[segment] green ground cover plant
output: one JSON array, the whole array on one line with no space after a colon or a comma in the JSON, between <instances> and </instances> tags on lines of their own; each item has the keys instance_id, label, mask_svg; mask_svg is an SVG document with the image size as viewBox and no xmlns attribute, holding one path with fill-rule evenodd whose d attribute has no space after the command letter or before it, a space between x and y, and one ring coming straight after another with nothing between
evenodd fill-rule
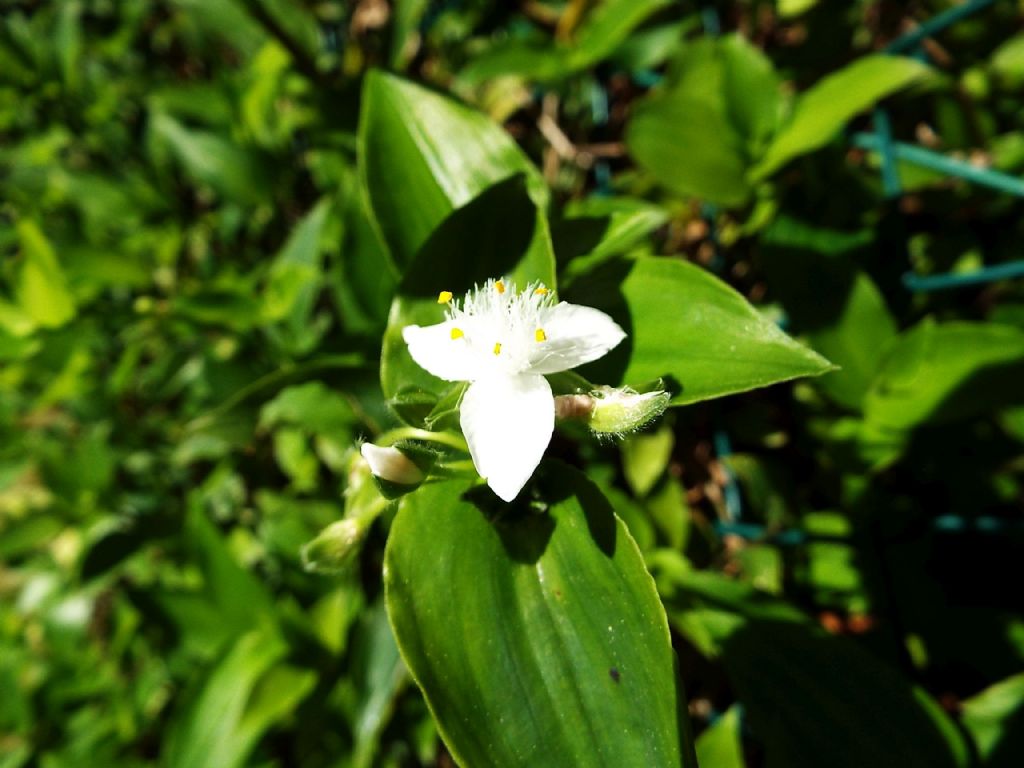
<instances>
[{"instance_id":1,"label":"green ground cover plant","mask_svg":"<svg viewBox=\"0 0 1024 768\"><path fill-rule=\"evenodd\" d=\"M0 767L368 768L372 766L1011 767L1024 762L1024 603L1018 556L1024 542L1024 183L1024 8L1014 1L584 0L502 3L485 0L0 0Z\"/></svg>"}]
</instances>

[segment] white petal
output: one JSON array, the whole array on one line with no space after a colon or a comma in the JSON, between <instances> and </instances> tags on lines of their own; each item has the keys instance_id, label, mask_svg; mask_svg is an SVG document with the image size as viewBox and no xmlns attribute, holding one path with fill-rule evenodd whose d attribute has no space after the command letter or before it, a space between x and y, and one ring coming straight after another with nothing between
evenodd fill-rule
<instances>
[{"instance_id":1,"label":"white petal","mask_svg":"<svg viewBox=\"0 0 1024 768\"><path fill-rule=\"evenodd\" d=\"M414 325L407 326L402 330L403 338L414 361L428 372L437 377L449 381L466 381L476 378L480 374L478 358L474 354L468 340L465 336L453 339L452 332L456 327L455 322L447 321L438 324L425 327Z\"/></svg>"},{"instance_id":2,"label":"white petal","mask_svg":"<svg viewBox=\"0 0 1024 768\"><path fill-rule=\"evenodd\" d=\"M529 368L530 373L543 374L561 372L598 359L620 343L627 336L621 327L605 313L593 308L562 302L548 310L542 318L545 341L539 342L531 357Z\"/></svg>"},{"instance_id":3,"label":"white petal","mask_svg":"<svg viewBox=\"0 0 1024 768\"><path fill-rule=\"evenodd\" d=\"M476 469L496 494L505 501L513 500L529 479L539 463L552 435L554 422L554 402L550 386L541 375L524 374L509 376L493 376L473 382L467 390L460 407L460 420Z\"/></svg>"}]
</instances>

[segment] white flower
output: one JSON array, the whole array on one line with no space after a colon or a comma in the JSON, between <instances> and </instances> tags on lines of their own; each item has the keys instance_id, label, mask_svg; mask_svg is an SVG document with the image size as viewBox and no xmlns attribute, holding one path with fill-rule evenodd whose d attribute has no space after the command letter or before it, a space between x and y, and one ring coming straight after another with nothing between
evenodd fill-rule
<instances>
[{"instance_id":1,"label":"white flower","mask_svg":"<svg viewBox=\"0 0 1024 768\"><path fill-rule=\"evenodd\" d=\"M495 493L505 501L514 499L536 469L550 440L555 419L554 398L544 375L565 371L603 356L625 338L625 333L607 314L592 308L559 302L542 285L532 284L519 293L513 283L493 279L469 292L461 307L447 291L441 293L437 302L447 305L447 321L426 327L412 325L403 328L403 337L414 360L428 372L444 380L471 382L460 405L460 421L475 467Z\"/></svg>"}]
</instances>

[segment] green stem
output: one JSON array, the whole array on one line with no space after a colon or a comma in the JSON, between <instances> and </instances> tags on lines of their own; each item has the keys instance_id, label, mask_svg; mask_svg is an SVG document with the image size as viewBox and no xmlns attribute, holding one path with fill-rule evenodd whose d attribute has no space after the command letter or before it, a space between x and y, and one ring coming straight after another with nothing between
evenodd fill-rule
<instances>
[{"instance_id":1,"label":"green stem","mask_svg":"<svg viewBox=\"0 0 1024 768\"><path fill-rule=\"evenodd\" d=\"M471 460L463 460L440 464L436 464L431 471L431 475L435 477L457 477L476 476L476 471L475 466Z\"/></svg>"},{"instance_id":2,"label":"green stem","mask_svg":"<svg viewBox=\"0 0 1024 768\"><path fill-rule=\"evenodd\" d=\"M401 427L389 431L379 436L376 440L376 444L383 446L391 445L403 439L410 439L436 443L468 453L468 446L463 438L453 433L447 432L433 432L412 427Z\"/></svg>"}]
</instances>

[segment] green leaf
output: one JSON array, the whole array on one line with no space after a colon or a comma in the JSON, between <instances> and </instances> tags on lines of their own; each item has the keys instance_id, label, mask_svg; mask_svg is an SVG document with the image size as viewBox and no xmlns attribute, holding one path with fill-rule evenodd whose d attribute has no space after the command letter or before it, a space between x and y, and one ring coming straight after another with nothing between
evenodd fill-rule
<instances>
[{"instance_id":1,"label":"green leaf","mask_svg":"<svg viewBox=\"0 0 1024 768\"><path fill-rule=\"evenodd\" d=\"M746 171L753 158L759 157L778 125L782 107L779 79L767 57L738 35L724 38L700 40L685 47L673 66L666 86L640 102L627 129L626 142L634 158L661 184L675 193L733 206L745 203L751 192Z\"/></svg>"},{"instance_id":2,"label":"green leaf","mask_svg":"<svg viewBox=\"0 0 1024 768\"><path fill-rule=\"evenodd\" d=\"M619 383L642 382L664 379L669 390L674 392L673 405L685 404L748 390L804 376L820 375L834 368L826 359L790 338L726 284L695 264L675 259L643 257L630 262L617 262L578 281L572 286L573 301L599 308L611 314L627 332L627 340L601 360L584 368L583 374L592 381Z\"/></svg>"},{"instance_id":3,"label":"green leaf","mask_svg":"<svg viewBox=\"0 0 1024 768\"><path fill-rule=\"evenodd\" d=\"M342 394L328 388L322 382L312 381L303 384L285 388L261 408L259 423L262 428L269 429L284 425L296 426L311 434L330 436L349 433L359 421L352 407Z\"/></svg>"},{"instance_id":4,"label":"green leaf","mask_svg":"<svg viewBox=\"0 0 1024 768\"><path fill-rule=\"evenodd\" d=\"M745 764L740 737L740 708L734 705L696 739L696 751L699 764L711 768L744 768Z\"/></svg>"},{"instance_id":5,"label":"green leaf","mask_svg":"<svg viewBox=\"0 0 1024 768\"><path fill-rule=\"evenodd\" d=\"M194 182L205 184L227 199L238 203L250 205L265 201L270 197L271 188L268 169L259 155L216 133L189 129L165 113L158 112L152 116L150 129L156 137L167 145L184 170Z\"/></svg>"},{"instance_id":6,"label":"green leaf","mask_svg":"<svg viewBox=\"0 0 1024 768\"><path fill-rule=\"evenodd\" d=\"M424 417L450 385L427 373L413 361L402 338L402 329L409 324L432 325L445 319L444 307L436 302L439 292L446 289L459 297L477 284L483 284L488 278L511 277L520 289L532 281L540 281L550 288L555 288L554 257L546 218L528 195L527 183L523 176L515 176L490 187L468 204L454 212L436 229L407 270L394 301L383 343L381 366L382 389L389 399L413 397ZM408 418L413 414L407 410L399 415Z\"/></svg>"},{"instance_id":7,"label":"green leaf","mask_svg":"<svg viewBox=\"0 0 1024 768\"><path fill-rule=\"evenodd\" d=\"M331 201L325 198L297 223L281 250L272 262L263 294L263 314L269 321L279 321L294 313L297 322L304 318L308 321L319 285L321 258L321 240Z\"/></svg>"},{"instance_id":8,"label":"green leaf","mask_svg":"<svg viewBox=\"0 0 1024 768\"><path fill-rule=\"evenodd\" d=\"M365 613L353 636L353 658L354 681L358 694L358 703L352 722L355 739L355 746L352 763L355 768L370 766L377 751L381 733L393 714L398 695L408 683L408 673L401 659L387 616L383 601L378 601Z\"/></svg>"},{"instance_id":9,"label":"green leaf","mask_svg":"<svg viewBox=\"0 0 1024 768\"><path fill-rule=\"evenodd\" d=\"M637 199L592 197L571 202L567 205L564 218L553 225L552 235L563 283L594 268L614 256L623 254L644 241L650 233L667 223L670 214L663 208Z\"/></svg>"},{"instance_id":10,"label":"green leaf","mask_svg":"<svg viewBox=\"0 0 1024 768\"><path fill-rule=\"evenodd\" d=\"M853 116L868 109L881 99L923 78L930 71L928 66L914 59L878 54L874 54L860 59L841 70L826 77L802 94L798 100L791 119L775 138L764 157L751 174L756 179L765 178L794 157L821 147L833 138Z\"/></svg>"},{"instance_id":11,"label":"green leaf","mask_svg":"<svg viewBox=\"0 0 1024 768\"><path fill-rule=\"evenodd\" d=\"M750 193L746 180L746 167L742 151L742 142L725 117L715 111L709 111L703 101L678 93L670 92L650 97L638 104L627 128L625 140L633 159L660 184L675 194L688 197L693 196L724 205L737 206L745 203Z\"/></svg>"},{"instance_id":12,"label":"green leaf","mask_svg":"<svg viewBox=\"0 0 1024 768\"><path fill-rule=\"evenodd\" d=\"M264 731L276 720L291 711L315 684L315 673L274 666L286 653L288 647L275 635L257 631L242 636L212 670L197 698L187 705L180 719L169 733L166 754L167 765L173 768L234 768L242 765Z\"/></svg>"},{"instance_id":13,"label":"green leaf","mask_svg":"<svg viewBox=\"0 0 1024 768\"><path fill-rule=\"evenodd\" d=\"M251 628L262 621L270 621L273 614L273 604L264 586L255 576L240 565L202 508L197 490L190 499L185 528L187 540L202 571L207 593L219 610L219 620L221 624L231 626L238 630Z\"/></svg>"},{"instance_id":14,"label":"green leaf","mask_svg":"<svg viewBox=\"0 0 1024 768\"><path fill-rule=\"evenodd\" d=\"M658 11L671 4L671 0L603 0L589 12L578 30L572 43L566 46L566 75L586 69L608 56L629 37L633 30Z\"/></svg>"},{"instance_id":15,"label":"green leaf","mask_svg":"<svg viewBox=\"0 0 1024 768\"><path fill-rule=\"evenodd\" d=\"M472 60L459 74L459 81L471 86L492 78L513 75L542 82L562 80L591 67L614 52L640 24L656 12L670 4L670 0L603 0L588 13L571 41L554 43L539 39L529 40L514 39L497 44Z\"/></svg>"},{"instance_id":16,"label":"green leaf","mask_svg":"<svg viewBox=\"0 0 1024 768\"><path fill-rule=\"evenodd\" d=\"M68 288L66 278L52 246L40 228L32 221L26 219L18 222L17 231L22 257L22 262L17 284L17 299L21 309L36 325L46 328L55 328L64 325L75 316L76 311L74 298Z\"/></svg>"},{"instance_id":17,"label":"green leaf","mask_svg":"<svg viewBox=\"0 0 1024 768\"><path fill-rule=\"evenodd\" d=\"M989 65L993 73L1004 80L1006 84L1012 87L1019 87L1024 81L1024 34L1017 34L998 47L993 53L990 59Z\"/></svg>"},{"instance_id":18,"label":"green leaf","mask_svg":"<svg viewBox=\"0 0 1024 768\"><path fill-rule=\"evenodd\" d=\"M865 417L871 422L890 429L908 429L927 421L948 421L965 418L1009 404L1019 403L1023 395L1020 385L1024 371L1024 332L1014 327L989 324L959 322L943 324L924 322L899 337L889 348L864 402Z\"/></svg>"},{"instance_id":19,"label":"green leaf","mask_svg":"<svg viewBox=\"0 0 1024 768\"><path fill-rule=\"evenodd\" d=\"M705 573L678 573L674 575L675 591L666 601L671 622L685 632L684 616L704 627L718 643L728 676L744 709L750 731L764 747L767 765L813 768L826 764L838 768L936 768L968 765L968 753L961 734L939 707L901 675L848 637L829 635L788 605L717 575Z\"/></svg>"},{"instance_id":20,"label":"green leaf","mask_svg":"<svg viewBox=\"0 0 1024 768\"><path fill-rule=\"evenodd\" d=\"M636 496L643 497L653 488L666 469L674 446L674 434L670 428L663 426L655 431L633 435L624 440L621 446L624 476Z\"/></svg>"},{"instance_id":21,"label":"green leaf","mask_svg":"<svg viewBox=\"0 0 1024 768\"><path fill-rule=\"evenodd\" d=\"M356 334L362 333L378 341L386 325L389 310L398 282L398 277L370 212L368 203L353 168L351 177L346 173L343 184L343 236L329 282L329 289L333 291L347 333Z\"/></svg>"},{"instance_id":22,"label":"green leaf","mask_svg":"<svg viewBox=\"0 0 1024 768\"><path fill-rule=\"evenodd\" d=\"M1010 768L1024 763L1024 672L1013 676L991 686L962 703L962 722L972 737L985 765L994 768Z\"/></svg>"},{"instance_id":23,"label":"green leaf","mask_svg":"<svg viewBox=\"0 0 1024 768\"><path fill-rule=\"evenodd\" d=\"M402 655L423 692L445 740L459 764L467 766L694 766L680 723L682 699L663 611L635 544L598 490L578 471L555 462L542 465L538 481L547 512L500 504L488 489L460 480L425 486L404 499L392 528L385 559L385 580L388 611Z\"/></svg>"},{"instance_id":24,"label":"green leaf","mask_svg":"<svg viewBox=\"0 0 1024 768\"><path fill-rule=\"evenodd\" d=\"M376 70L365 79L359 130L359 142L362 178L372 210L395 264L403 272L437 226L455 209L460 208L496 182L517 174L525 174L530 195L537 203L546 203L547 191L538 172L506 132L483 115L446 98Z\"/></svg>"},{"instance_id":25,"label":"green leaf","mask_svg":"<svg viewBox=\"0 0 1024 768\"><path fill-rule=\"evenodd\" d=\"M808 226L799 221L782 217L764 233L760 264L765 271L770 289L783 305L793 329L805 335L813 348L839 366L840 370L822 376L816 383L828 396L843 406L859 410L878 368L886 347L897 336L896 324L876 284L855 266L855 255L848 252L871 245L871 233L850 233ZM819 300L822 295L830 297L828 301Z\"/></svg>"}]
</instances>

